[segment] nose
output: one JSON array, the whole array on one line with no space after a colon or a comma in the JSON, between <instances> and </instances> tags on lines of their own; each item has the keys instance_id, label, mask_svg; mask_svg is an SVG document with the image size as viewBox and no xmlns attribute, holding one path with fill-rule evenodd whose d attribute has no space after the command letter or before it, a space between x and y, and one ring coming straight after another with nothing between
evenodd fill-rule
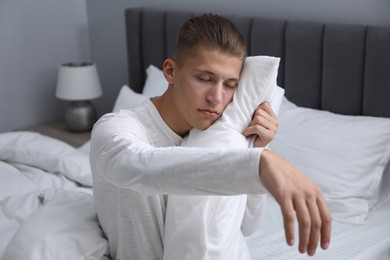
<instances>
[{"instance_id":1,"label":"nose","mask_svg":"<svg viewBox=\"0 0 390 260\"><path fill-rule=\"evenodd\" d=\"M210 88L207 94L206 100L211 103L215 105L215 104L219 104L222 103L223 97L223 83L217 83L210 87Z\"/></svg>"}]
</instances>

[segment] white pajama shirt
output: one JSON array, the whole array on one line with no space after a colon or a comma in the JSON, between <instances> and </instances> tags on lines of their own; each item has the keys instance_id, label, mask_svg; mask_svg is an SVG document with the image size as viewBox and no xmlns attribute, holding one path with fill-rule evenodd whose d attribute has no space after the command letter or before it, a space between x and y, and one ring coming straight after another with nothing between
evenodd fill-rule
<instances>
[{"instance_id":1,"label":"white pajama shirt","mask_svg":"<svg viewBox=\"0 0 390 260\"><path fill-rule=\"evenodd\" d=\"M106 114L96 123L92 132L90 160L93 177L93 187L97 213L102 228L109 241L111 257L115 259L162 259L164 254L164 243L165 214L167 199L169 204L169 195L225 195L256 194L265 193L259 177L259 164L261 148L245 149L179 147L182 139L166 125L159 113L151 101L147 100L142 106L132 110L123 110L117 113ZM252 230L251 224L256 223L258 216L256 209L256 196L248 196L254 203L248 203L242 225L242 230Z\"/></svg>"}]
</instances>

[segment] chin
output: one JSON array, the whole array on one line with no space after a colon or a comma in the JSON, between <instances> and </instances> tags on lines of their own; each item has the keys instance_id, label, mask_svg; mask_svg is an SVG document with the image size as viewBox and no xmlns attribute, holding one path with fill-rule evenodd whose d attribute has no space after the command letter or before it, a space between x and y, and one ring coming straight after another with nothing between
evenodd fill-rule
<instances>
[{"instance_id":1,"label":"chin","mask_svg":"<svg viewBox=\"0 0 390 260\"><path fill-rule=\"evenodd\" d=\"M214 120L215 119L207 118L204 118L200 119L192 121L192 128L199 130L203 130L201 131L208 129L212 124L218 120L218 118Z\"/></svg>"},{"instance_id":2,"label":"chin","mask_svg":"<svg viewBox=\"0 0 390 260\"><path fill-rule=\"evenodd\" d=\"M211 126L213 122L207 122L209 123L205 123L197 125L192 128L194 128L198 130L202 130L202 131L207 129Z\"/></svg>"}]
</instances>

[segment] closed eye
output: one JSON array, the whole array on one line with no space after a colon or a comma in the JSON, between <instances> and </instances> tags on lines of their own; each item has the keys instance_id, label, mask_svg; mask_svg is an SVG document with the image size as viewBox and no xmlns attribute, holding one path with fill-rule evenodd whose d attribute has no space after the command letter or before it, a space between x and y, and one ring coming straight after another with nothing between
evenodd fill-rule
<instances>
[{"instance_id":1,"label":"closed eye","mask_svg":"<svg viewBox=\"0 0 390 260\"><path fill-rule=\"evenodd\" d=\"M211 78L207 77L197 77L199 81L206 82L210 82L211 80Z\"/></svg>"},{"instance_id":2,"label":"closed eye","mask_svg":"<svg viewBox=\"0 0 390 260\"><path fill-rule=\"evenodd\" d=\"M226 87L232 88L236 88L238 84L225 84Z\"/></svg>"},{"instance_id":3,"label":"closed eye","mask_svg":"<svg viewBox=\"0 0 390 260\"><path fill-rule=\"evenodd\" d=\"M232 88L236 88L238 85L238 81L236 80L230 80L224 84L226 87Z\"/></svg>"}]
</instances>

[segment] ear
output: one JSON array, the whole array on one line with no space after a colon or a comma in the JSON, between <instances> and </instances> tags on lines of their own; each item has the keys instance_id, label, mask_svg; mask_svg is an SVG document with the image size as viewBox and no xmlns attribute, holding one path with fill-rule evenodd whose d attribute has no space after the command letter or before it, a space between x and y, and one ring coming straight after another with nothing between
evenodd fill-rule
<instances>
[{"instance_id":1,"label":"ear","mask_svg":"<svg viewBox=\"0 0 390 260\"><path fill-rule=\"evenodd\" d=\"M169 58L165 60L163 64L163 72L166 79L170 85L173 84L174 80L174 72L176 67L176 63L171 59L169 59Z\"/></svg>"}]
</instances>

